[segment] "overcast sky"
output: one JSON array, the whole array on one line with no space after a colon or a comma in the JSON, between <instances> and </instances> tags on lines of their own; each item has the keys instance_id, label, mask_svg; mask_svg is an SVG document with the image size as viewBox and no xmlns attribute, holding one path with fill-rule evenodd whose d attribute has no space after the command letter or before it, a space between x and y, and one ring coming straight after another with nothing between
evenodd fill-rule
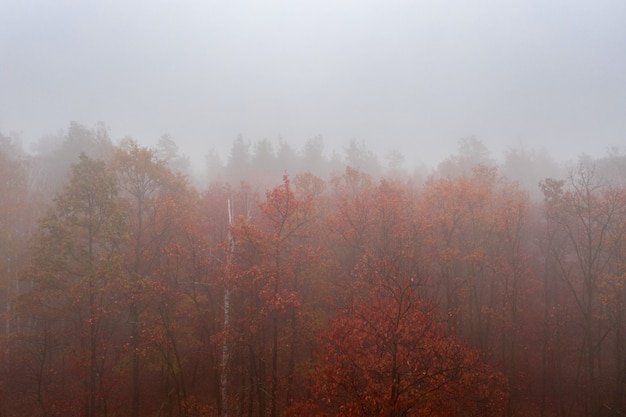
<instances>
[{"instance_id":1,"label":"overcast sky","mask_svg":"<svg viewBox=\"0 0 626 417\"><path fill-rule=\"evenodd\" d=\"M71 119L92 128L98 120L107 123L114 139L128 135L149 146L166 132L191 156L204 155L213 147L226 157L232 142L239 134L252 141L283 138L299 149L307 139L321 134L327 147L345 148L352 138L363 142L382 156L390 149L402 150L409 161L435 162L455 151L459 138L474 136L483 141L497 158L509 147L545 148L558 159L570 159L583 152L601 156L610 146L626 146L626 0L437 0L423 1L367 0L265 1L0 0L0 132L18 131L26 142L67 127Z\"/></svg>"}]
</instances>

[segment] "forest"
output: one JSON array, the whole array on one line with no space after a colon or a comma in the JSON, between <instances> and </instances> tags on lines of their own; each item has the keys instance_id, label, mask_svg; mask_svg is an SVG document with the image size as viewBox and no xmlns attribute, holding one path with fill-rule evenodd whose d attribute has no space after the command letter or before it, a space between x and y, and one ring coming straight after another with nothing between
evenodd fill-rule
<instances>
[{"instance_id":1,"label":"forest","mask_svg":"<svg viewBox=\"0 0 626 417\"><path fill-rule=\"evenodd\" d=\"M90 128L72 121L66 129L44 138L29 152L13 135L0 135L0 417L36 416L129 417L434 416L500 416L589 417L626 416L626 156L615 149L602 157L581 156L577 161L557 162L541 151L510 150L500 162L495 161L478 138L460 140L458 150L431 170L406 168L401 152L390 151L384 163L362 143L353 140L343 154L327 154L322 137L311 138L301 150L283 141L234 139L228 159L208 151L204 175L193 175L189 160L167 134L152 148L129 138L113 140L102 123Z\"/></svg>"}]
</instances>

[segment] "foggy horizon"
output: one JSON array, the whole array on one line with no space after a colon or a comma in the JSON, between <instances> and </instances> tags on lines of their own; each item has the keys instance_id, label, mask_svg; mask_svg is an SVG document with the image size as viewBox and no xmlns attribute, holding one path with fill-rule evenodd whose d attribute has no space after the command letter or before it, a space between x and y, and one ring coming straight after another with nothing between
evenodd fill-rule
<instances>
[{"instance_id":1,"label":"foggy horizon","mask_svg":"<svg viewBox=\"0 0 626 417\"><path fill-rule=\"evenodd\" d=\"M298 150L310 137L323 136L326 151L343 151L352 139L363 143L382 160L388 151L400 150L408 162L434 165L455 151L460 138L477 137L498 160L506 150L521 148L547 151L558 161L575 159L580 153L601 156L611 147L623 148L626 119L626 6L618 1L494 2L483 0L470 4L451 2L279 2L184 2L170 5L166 2L29 2L7 1L0 4L0 49L4 53L0 75L0 133L17 132L26 145L67 127L71 120L92 128L99 120L107 125L114 140L127 136L151 146L166 132L197 165L212 148L225 158L238 135L252 142L267 138L275 145L280 137Z\"/></svg>"}]
</instances>

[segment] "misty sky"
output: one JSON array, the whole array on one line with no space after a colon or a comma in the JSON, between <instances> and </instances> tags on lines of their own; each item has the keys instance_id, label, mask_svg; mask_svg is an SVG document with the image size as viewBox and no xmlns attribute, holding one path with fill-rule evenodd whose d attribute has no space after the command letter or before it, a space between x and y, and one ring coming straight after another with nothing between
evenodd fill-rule
<instances>
[{"instance_id":1,"label":"misty sky","mask_svg":"<svg viewBox=\"0 0 626 417\"><path fill-rule=\"evenodd\" d=\"M327 147L345 148L352 138L363 142L382 157L390 149L402 150L408 160L432 163L455 151L458 139L475 135L498 157L510 147L545 148L557 159L570 159L583 152L601 156L609 146L626 146L626 2L622 0L525 0L419 1L371 0L264 1L0 0L0 132L17 131L26 142L68 126L71 119L92 128L100 119L109 126L114 140L129 134L143 144L154 144L163 133L170 133L185 154L204 155L213 147L226 157L232 142L239 134L251 141L282 138L299 148L309 138L322 134Z\"/></svg>"}]
</instances>

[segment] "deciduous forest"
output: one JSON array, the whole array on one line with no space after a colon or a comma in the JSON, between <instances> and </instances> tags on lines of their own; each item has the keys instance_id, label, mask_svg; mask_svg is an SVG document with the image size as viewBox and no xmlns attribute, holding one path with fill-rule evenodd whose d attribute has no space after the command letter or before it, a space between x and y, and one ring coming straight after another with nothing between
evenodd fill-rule
<instances>
[{"instance_id":1,"label":"deciduous forest","mask_svg":"<svg viewBox=\"0 0 626 417\"><path fill-rule=\"evenodd\" d=\"M301 150L283 142L235 140L225 162L214 152L207 153L207 173L193 177L188 157L179 153L175 140L165 134L156 147L147 147L130 138L112 141L105 126L86 127L72 121L67 129L43 139L28 153L12 135L0 134L0 416L129 417L432 416L585 416L626 416L626 156L615 150L598 159L583 155L577 161L558 163L539 151L511 150L497 163L477 138L461 139L458 151L431 170L408 169L398 151L380 158L356 140L340 154L327 155L322 137L311 138Z\"/></svg>"}]
</instances>

